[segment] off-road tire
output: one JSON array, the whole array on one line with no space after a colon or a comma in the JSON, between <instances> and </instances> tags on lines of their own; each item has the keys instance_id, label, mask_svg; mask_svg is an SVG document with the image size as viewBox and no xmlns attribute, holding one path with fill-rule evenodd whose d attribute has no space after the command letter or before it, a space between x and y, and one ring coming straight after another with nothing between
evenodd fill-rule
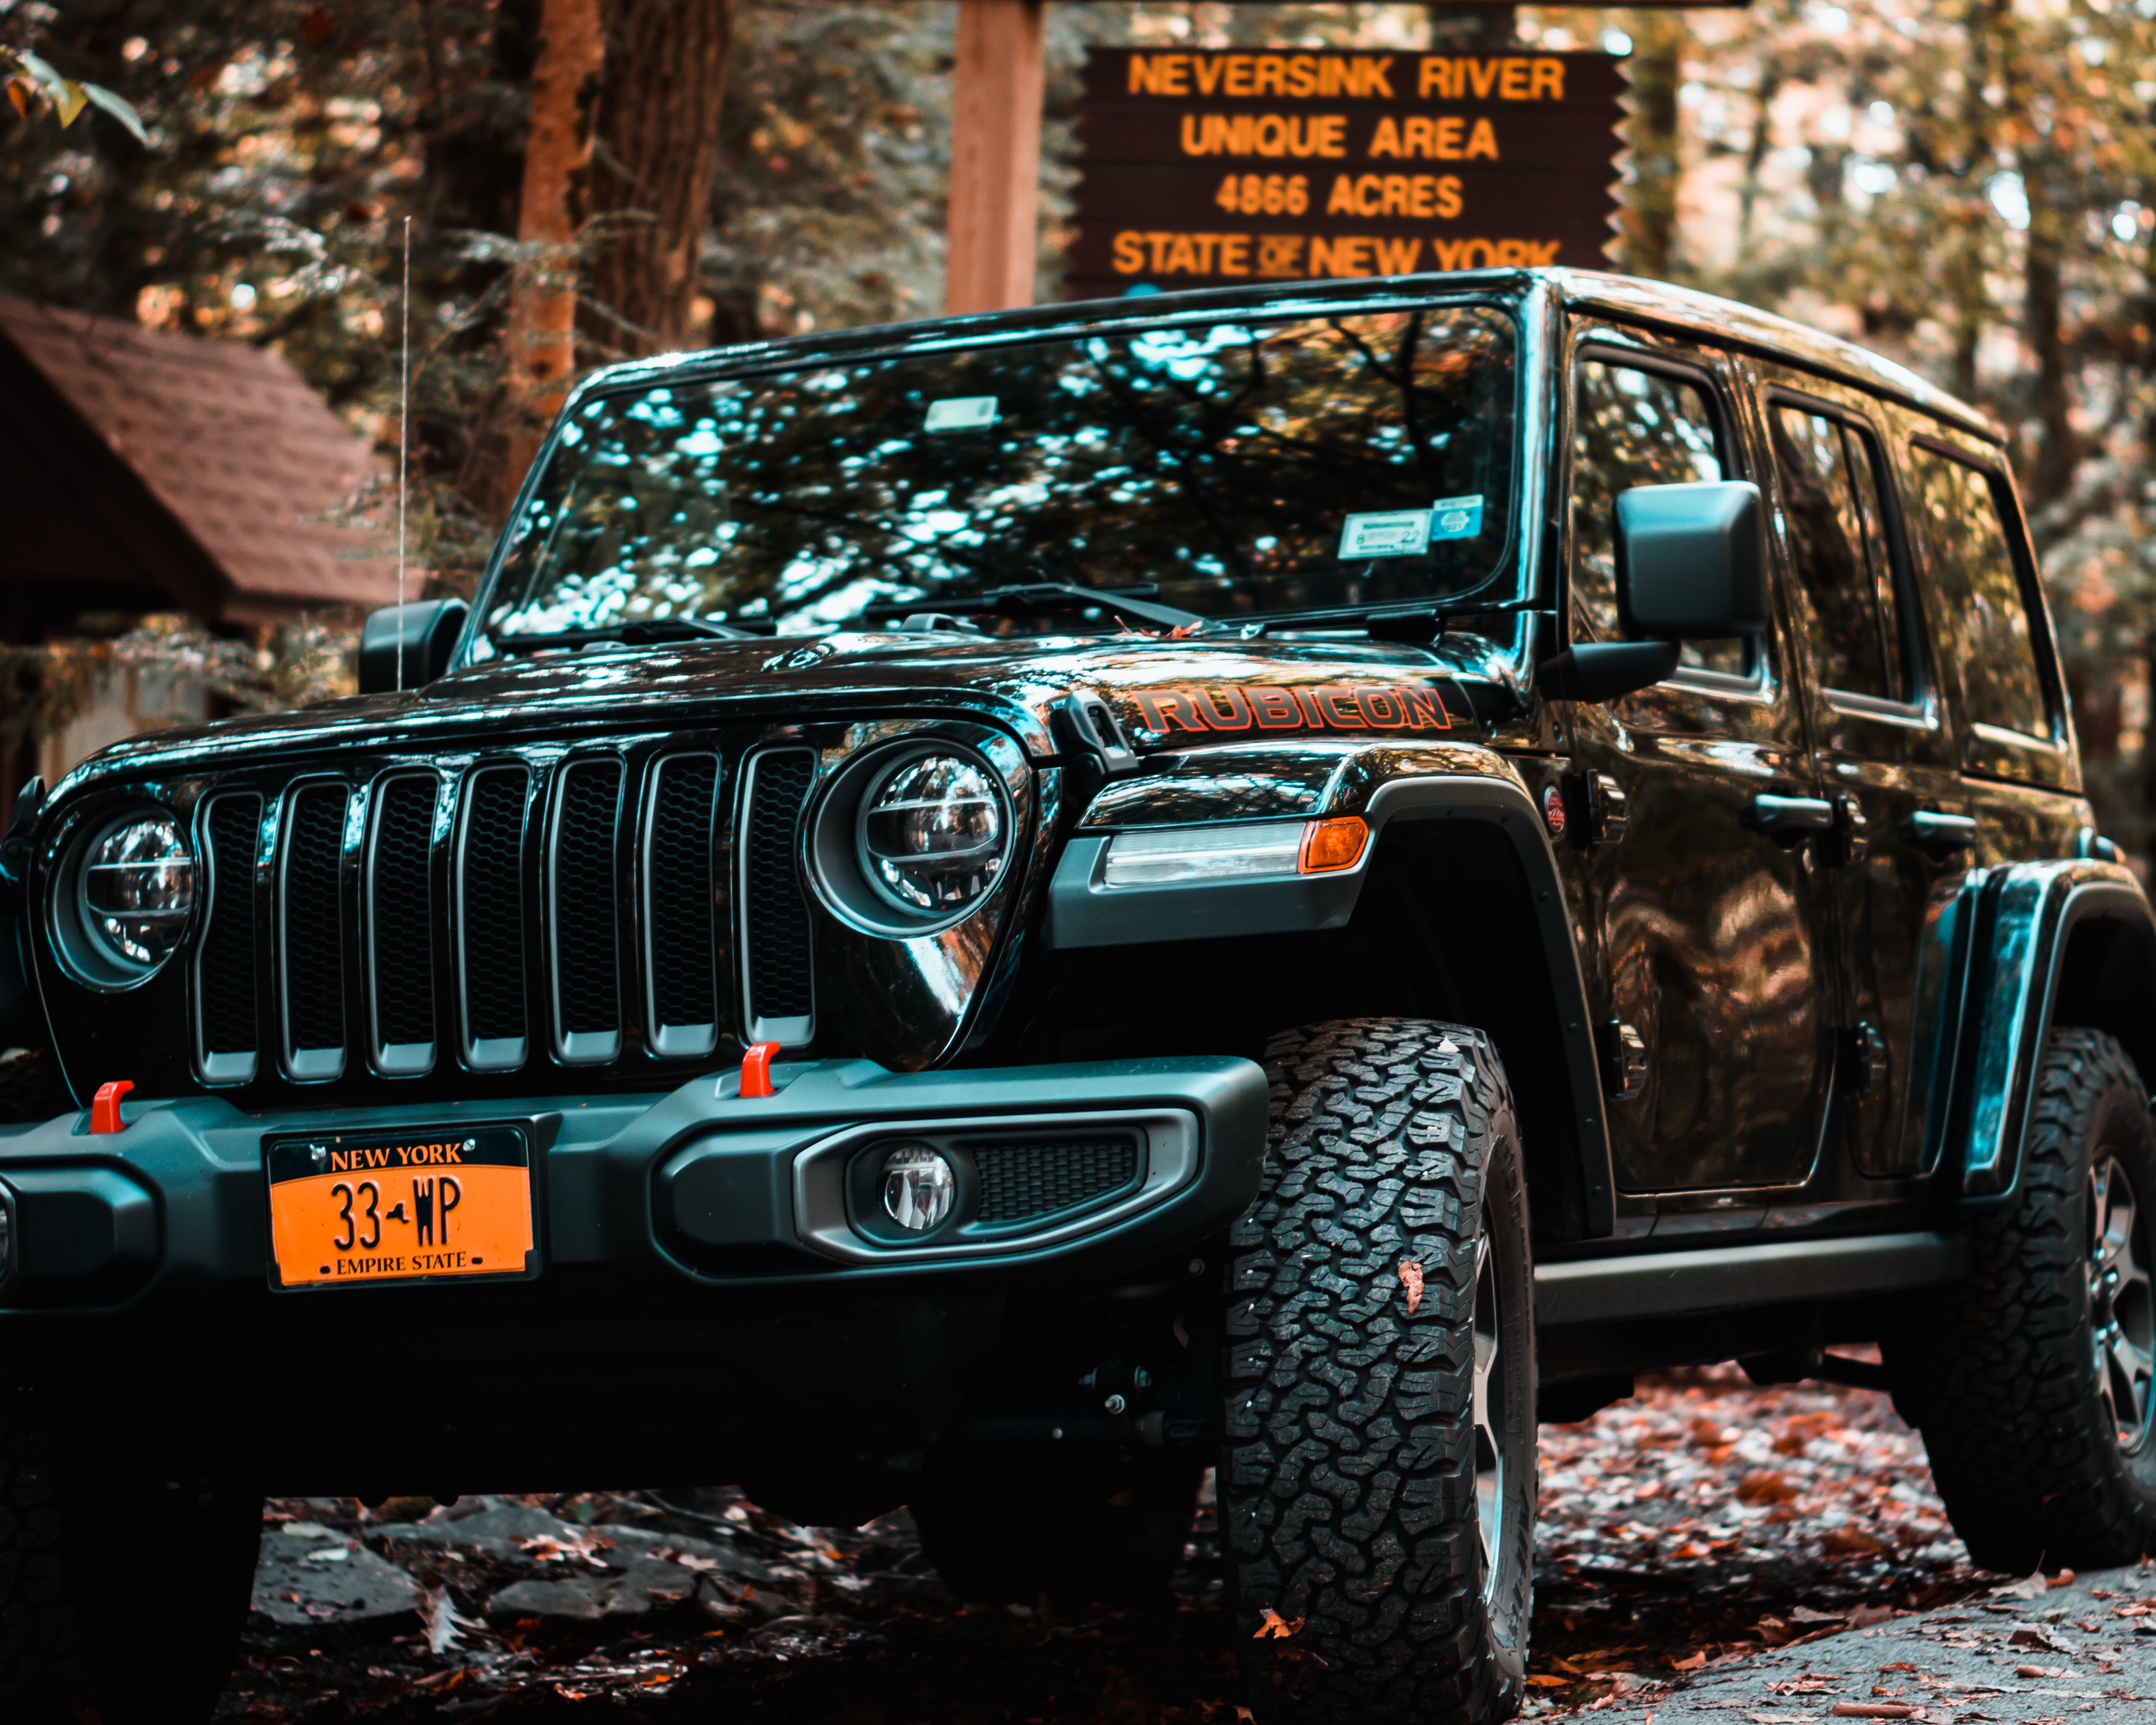
<instances>
[{"instance_id":1,"label":"off-road tire","mask_svg":"<svg viewBox=\"0 0 2156 1725\"><path fill-rule=\"evenodd\" d=\"M2156 1436L2123 1451L2097 1373L2089 1260L2092 1171L2114 1158L2132 1186L2143 1252L2156 1238L2156 1138L2143 1077L2113 1038L2092 1029L2064 1029L2051 1034L2039 1066L2016 1199L1994 1209L1975 1211L1967 1230L1970 1266L1962 1282L1921 1308L1887 1340L1885 1353L1900 1406L1921 1426L1940 1496L1974 1562L1993 1571L2025 1575L2039 1567L2104 1568L2132 1563L2156 1548Z\"/></svg>"},{"instance_id":2,"label":"off-road tire","mask_svg":"<svg viewBox=\"0 0 2156 1725\"><path fill-rule=\"evenodd\" d=\"M1192 1533L1205 1457L1196 1450L1138 1450L1128 1455L1087 1455L1065 1444L977 1445L936 1456L909 1507L921 1535L924 1555L955 1594L979 1603L1034 1604L1044 1595L1060 1605L1146 1605L1163 1601Z\"/></svg>"},{"instance_id":3,"label":"off-road tire","mask_svg":"<svg viewBox=\"0 0 2156 1725\"><path fill-rule=\"evenodd\" d=\"M1257 1718L1298 1725L1485 1725L1516 1712L1524 1691L1536 1492L1531 1266L1526 1187L1509 1087L1493 1045L1479 1030L1425 1020L1363 1019L1286 1032L1268 1048L1273 1116L1265 1185L1256 1205L1234 1229L1227 1276L1219 1498L1233 1642ZM1493 1564L1486 1564L1478 1522L1473 1404L1478 1259L1488 1239L1485 1321L1499 1343L1490 1384L1495 1441L1505 1462ZM1412 1312L1404 1263L1419 1265L1424 1289Z\"/></svg>"},{"instance_id":4,"label":"off-road tire","mask_svg":"<svg viewBox=\"0 0 2156 1725\"><path fill-rule=\"evenodd\" d=\"M261 1497L198 1480L131 1479L83 1460L95 1452L71 1448L33 1391L0 1391L0 1717L11 1725L195 1725L209 1718L232 1671L259 1548Z\"/></svg>"}]
</instances>

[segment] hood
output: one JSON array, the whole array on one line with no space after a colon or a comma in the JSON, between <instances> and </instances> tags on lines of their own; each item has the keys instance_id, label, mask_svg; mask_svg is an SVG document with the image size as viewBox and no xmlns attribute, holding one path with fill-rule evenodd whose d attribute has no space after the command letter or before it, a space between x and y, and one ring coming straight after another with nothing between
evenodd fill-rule
<instances>
[{"instance_id":1,"label":"hood","mask_svg":"<svg viewBox=\"0 0 2156 1725\"><path fill-rule=\"evenodd\" d=\"M946 633L847 633L820 637L698 641L493 660L451 674L420 691L341 699L292 712L244 716L129 739L99 752L68 776L68 786L90 777L351 747L426 748L479 734L560 739L655 723L675 729L707 721L825 722L908 714L967 716L1009 731L1037 760L1057 755L1049 716L1070 694L1102 696L1140 752L1248 737L1444 732L1479 736L1479 715L1512 708L1519 694L1511 665L1485 637L1453 633L1430 644L1206 637L1175 640L1137 635L989 637Z\"/></svg>"}]
</instances>

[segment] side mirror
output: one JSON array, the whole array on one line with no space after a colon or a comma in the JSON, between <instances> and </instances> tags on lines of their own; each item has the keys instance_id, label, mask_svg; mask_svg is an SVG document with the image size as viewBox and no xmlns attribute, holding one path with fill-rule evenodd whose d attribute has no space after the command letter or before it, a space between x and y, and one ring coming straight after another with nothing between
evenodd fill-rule
<instances>
[{"instance_id":1,"label":"side mirror","mask_svg":"<svg viewBox=\"0 0 2156 1725\"><path fill-rule=\"evenodd\" d=\"M1766 593L1763 506L1758 487L1747 481L1719 481L1635 487L1620 493L1615 502L1615 567L1620 608L1630 635L1667 641L1723 639L1761 632L1765 628Z\"/></svg>"},{"instance_id":2,"label":"side mirror","mask_svg":"<svg viewBox=\"0 0 2156 1725\"><path fill-rule=\"evenodd\" d=\"M446 673L469 615L469 606L460 598L449 598L413 603L376 611L367 617L362 634L358 660L358 685L361 694L390 692L398 689L399 651L402 647L402 688L415 690L435 680Z\"/></svg>"}]
</instances>

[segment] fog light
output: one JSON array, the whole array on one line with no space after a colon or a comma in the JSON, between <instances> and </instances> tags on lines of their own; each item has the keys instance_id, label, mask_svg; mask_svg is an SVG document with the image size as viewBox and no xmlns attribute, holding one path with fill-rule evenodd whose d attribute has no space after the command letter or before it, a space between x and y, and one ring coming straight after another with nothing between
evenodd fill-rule
<instances>
[{"instance_id":1,"label":"fog light","mask_svg":"<svg viewBox=\"0 0 2156 1725\"><path fill-rule=\"evenodd\" d=\"M886 1156L882 1171L883 1204L887 1214L899 1226L917 1233L934 1228L949 1214L955 1199L955 1174L951 1164L941 1155L926 1145L912 1144L898 1146Z\"/></svg>"}]
</instances>

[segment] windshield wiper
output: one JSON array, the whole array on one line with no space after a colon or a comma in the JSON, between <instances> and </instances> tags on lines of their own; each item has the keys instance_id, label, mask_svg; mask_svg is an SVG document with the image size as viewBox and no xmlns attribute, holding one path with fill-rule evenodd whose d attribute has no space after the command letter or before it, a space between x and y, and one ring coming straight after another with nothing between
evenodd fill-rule
<instances>
[{"instance_id":1,"label":"windshield wiper","mask_svg":"<svg viewBox=\"0 0 2156 1725\"><path fill-rule=\"evenodd\" d=\"M911 600L877 602L863 608L862 619L932 613L1014 618L1034 613L1100 609L1124 619L1178 629L1212 626L1212 619L1139 597L1158 592L1157 584L1116 589L1092 588L1069 583L1043 583L1006 585L974 597L953 598L925 597Z\"/></svg>"},{"instance_id":2,"label":"windshield wiper","mask_svg":"<svg viewBox=\"0 0 2156 1725\"><path fill-rule=\"evenodd\" d=\"M489 638L498 650L508 653L555 649L574 649L601 642L640 645L672 641L705 639L741 640L765 639L775 631L725 624L690 618L671 618L637 620L595 628L531 633L490 633Z\"/></svg>"},{"instance_id":3,"label":"windshield wiper","mask_svg":"<svg viewBox=\"0 0 2156 1725\"><path fill-rule=\"evenodd\" d=\"M1278 614L1243 624L1240 634L1253 639L1276 630L1289 629L1364 626L1373 639L1425 643L1441 633L1445 622L1455 617L1510 613L1536 608L1535 601L1523 599L1479 603L1464 596L1458 601L1443 603L1392 601L1380 603Z\"/></svg>"}]
</instances>

